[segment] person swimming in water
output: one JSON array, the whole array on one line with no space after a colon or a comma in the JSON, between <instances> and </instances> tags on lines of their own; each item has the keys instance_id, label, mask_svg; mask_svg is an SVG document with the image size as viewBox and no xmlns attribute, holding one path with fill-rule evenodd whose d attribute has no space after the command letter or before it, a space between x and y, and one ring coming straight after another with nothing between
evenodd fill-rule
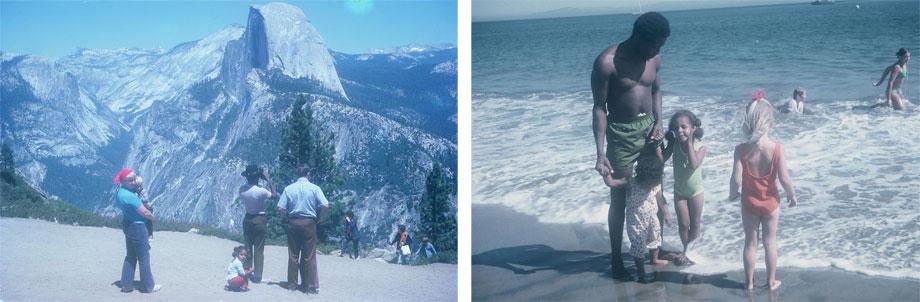
<instances>
[{"instance_id":1,"label":"person swimming in water","mask_svg":"<svg viewBox=\"0 0 920 302\"><path fill-rule=\"evenodd\" d=\"M879 86L887 76L889 78L886 93L886 98L887 102L872 106L872 108L876 107L885 106L898 110L903 110L905 98L902 87L908 73L907 68L907 64L910 58L910 54L909 50L905 48L901 48L896 54L899 61L886 68L878 82L874 83L874 86Z\"/></svg>"},{"instance_id":2,"label":"person swimming in water","mask_svg":"<svg viewBox=\"0 0 920 302\"><path fill-rule=\"evenodd\" d=\"M780 112L788 114L805 114L805 103L807 96L806 90L800 87L796 87L794 90L792 99L787 102L780 110Z\"/></svg>"}]
</instances>

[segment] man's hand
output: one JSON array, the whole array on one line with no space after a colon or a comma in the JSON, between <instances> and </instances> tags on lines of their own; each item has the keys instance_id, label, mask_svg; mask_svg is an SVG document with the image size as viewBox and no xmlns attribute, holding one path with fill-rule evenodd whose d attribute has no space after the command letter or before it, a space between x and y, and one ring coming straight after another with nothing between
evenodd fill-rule
<instances>
[{"instance_id":1,"label":"man's hand","mask_svg":"<svg viewBox=\"0 0 920 302\"><path fill-rule=\"evenodd\" d=\"M609 161L606 157L607 156L598 156L596 164L595 169L601 176L605 176L613 172L613 170Z\"/></svg>"},{"instance_id":2,"label":"man's hand","mask_svg":"<svg viewBox=\"0 0 920 302\"><path fill-rule=\"evenodd\" d=\"M664 132L662 127L662 123L659 121L660 122L656 122L648 137L650 140L659 141L663 139L664 137Z\"/></svg>"}]
</instances>

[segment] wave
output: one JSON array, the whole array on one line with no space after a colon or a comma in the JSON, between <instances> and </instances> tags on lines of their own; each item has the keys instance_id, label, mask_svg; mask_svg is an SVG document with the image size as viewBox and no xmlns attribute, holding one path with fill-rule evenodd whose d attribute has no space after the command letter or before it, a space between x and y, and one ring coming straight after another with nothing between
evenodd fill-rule
<instances>
[{"instance_id":1,"label":"wave","mask_svg":"<svg viewBox=\"0 0 920 302\"><path fill-rule=\"evenodd\" d=\"M870 98L829 100L808 105L811 114L796 116L778 114L770 137L782 143L799 200L798 207L790 208L783 202L778 238L781 266L808 267L834 267L872 275L919 278L916 267L920 261L920 194L920 143L915 137L920 124L915 105L903 111L892 111L886 108L855 109L881 100ZM606 224L609 193L593 169L595 156L591 124L592 99L589 90L571 93L538 93L519 96L505 96L497 94L473 94L472 176L473 204L499 204L536 217L542 222ZM703 165L706 200L703 215L703 234L689 254L701 264L690 268L701 272L734 270L740 268L743 239L739 203L726 200L734 146L741 142L740 123L747 100L699 96L666 96L663 100L664 118L679 109L689 109L699 116L706 131L707 156ZM665 195L672 204L673 178L669 167L665 173ZM665 229L665 242L680 244L675 230Z\"/></svg>"}]
</instances>

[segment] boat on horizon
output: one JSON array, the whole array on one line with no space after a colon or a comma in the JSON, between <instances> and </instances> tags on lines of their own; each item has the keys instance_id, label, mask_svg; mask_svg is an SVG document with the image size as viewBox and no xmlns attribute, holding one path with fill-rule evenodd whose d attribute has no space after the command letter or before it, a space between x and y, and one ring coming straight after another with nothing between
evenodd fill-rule
<instances>
[{"instance_id":1,"label":"boat on horizon","mask_svg":"<svg viewBox=\"0 0 920 302\"><path fill-rule=\"evenodd\" d=\"M816 0L812 2L811 1L811 5L831 5L835 4L834 0Z\"/></svg>"},{"instance_id":2,"label":"boat on horizon","mask_svg":"<svg viewBox=\"0 0 920 302\"><path fill-rule=\"evenodd\" d=\"M636 2L638 2L638 11L635 11L630 14L634 15L640 15L644 13L642 9L641 0Z\"/></svg>"}]
</instances>

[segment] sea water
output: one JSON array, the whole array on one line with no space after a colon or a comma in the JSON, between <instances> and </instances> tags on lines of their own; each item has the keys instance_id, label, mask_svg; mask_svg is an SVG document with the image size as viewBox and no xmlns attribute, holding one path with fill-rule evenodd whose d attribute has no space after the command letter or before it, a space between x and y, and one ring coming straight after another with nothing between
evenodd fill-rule
<instances>
[{"instance_id":1,"label":"sea water","mask_svg":"<svg viewBox=\"0 0 920 302\"><path fill-rule=\"evenodd\" d=\"M699 263L688 270L703 273L741 269L742 230L739 201L727 201L733 147L743 141L740 129L743 108L750 100L750 94L763 88L776 107L785 103L796 86L808 90L807 115L778 115L770 137L783 144L789 171L796 188L798 206L789 209L783 193L778 236L780 266L807 267L834 267L875 275L920 278L920 109L920 62L910 62L904 88L910 103L904 111L860 108L884 101L885 86L874 87L884 68L896 61L895 52L902 46L916 52L920 47L920 1L907 2L858 2L843 2L825 7L802 4L665 12L671 24L671 36L662 49L662 86L664 119L680 109L692 110L702 121L707 154L702 167L705 193L701 238L691 246L690 257ZM551 223L583 223L606 229L609 192L594 169L596 155L591 125L590 75L593 59L605 48L628 37L635 15L612 15L584 17L480 23L473 23L472 182L474 204L499 204ZM673 207L673 179L669 160L664 183L665 195ZM681 245L675 225L664 229L666 243L672 247ZM759 251L758 266L763 267L763 250Z\"/></svg>"}]
</instances>

